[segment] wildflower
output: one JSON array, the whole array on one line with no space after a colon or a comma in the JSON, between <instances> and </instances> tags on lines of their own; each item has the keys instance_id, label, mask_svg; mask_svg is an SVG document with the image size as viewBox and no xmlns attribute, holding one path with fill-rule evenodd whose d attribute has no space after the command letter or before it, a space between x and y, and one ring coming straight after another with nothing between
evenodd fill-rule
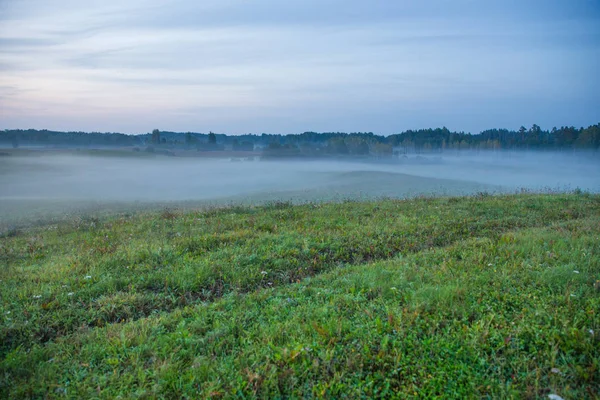
<instances>
[{"instance_id":1,"label":"wildflower","mask_svg":"<svg viewBox=\"0 0 600 400\"><path fill-rule=\"evenodd\" d=\"M91 275L87 275L87 277L86 275L84 279L90 279L93 277Z\"/></svg>"},{"instance_id":2,"label":"wildflower","mask_svg":"<svg viewBox=\"0 0 600 400\"><path fill-rule=\"evenodd\" d=\"M488 267L492 267L494 265L492 263L488 263Z\"/></svg>"},{"instance_id":3,"label":"wildflower","mask_svg":"<svg viewBox=\"0 0 600 400\"><path fill-rule=\"evenodd\" d=\"M548 397L551 400L564 400L561 396L554 394L549 394Z\"/></svg>"},{"instance_id":4,"label":"wildflower","mask_svg":"<svg viewBox=\"0 0 600 400\"><path fill-rule=\"evenodd\" d=\"M561 371L557 368L552 368L551 371L551 373L557 374L561 374Z\"/></svg>"},{"instance_id":5,"label":"wildflower","mask_svg":"<svg viewBox=\"0 0 600 400\"><path fill-rule=\"evenodd\" d=\"M594 330L593 329L589 329L589 333L592 335L594 335Z\"/></svg>"},{"instance_id":6,"label":"wildflower","mask_svg":"<svg viewBox=\"0 0 600 400\"><path fill-rule=\"evenodd\" d=\"M391 287L390 289L394 291L398 290L397 289L396 287Z\"/></svg>"},{"instance_id":7,"label":"wildflower","mask_svg":"<svg viewBox=\"0 0 600 400\"><path fill-rule=\"evenodd\" d=\"M74 294L74 292L70 292L66 294L69 296L73 296Z\"/></svg>"},{"instance_id":8,"label":"wildflower","mask_svg":"<svg viewBox=\"0 0 600 400\"><path fill-rule=\"evenodd\" d=\"M263 271L265 270L261 271L262 276L263 275L267 275L267 271Z\"/></svg>"},{"instance_id":9,"label":"wildflower","mask_svg":"<svg viewBox=\"0 0 600 400\"><path fill-rule=\"evenodd\" d=\"M35 299L39 299L43 296L39 295L34 295L33 298Z\"/></svg>"},{"instance_id":10,"label":"wildflower","mask_svg":"<svg viewBox=\"0 0 600 400\"><path fill-rule=\"evenodd\" d=\"M580 272L578 270L574 270L573 273L579 274Z\"/></svg>"},{"instance_id":11,"label":"wildflower","mask_svg":"<svg viewBox=\"0 0 600 400\"><path fill-rule=\"evenodd\" d=\"M6 315L9 315L11 312L12 311L8 311L7 310Z\"/></svg>"}]
</instances>

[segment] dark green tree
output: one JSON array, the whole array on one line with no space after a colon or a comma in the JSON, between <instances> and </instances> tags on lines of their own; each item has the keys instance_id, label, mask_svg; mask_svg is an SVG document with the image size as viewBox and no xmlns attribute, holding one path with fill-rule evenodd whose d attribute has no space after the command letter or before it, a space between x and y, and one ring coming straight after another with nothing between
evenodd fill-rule
<instances>
[{"instance_id":1,"label":"dark green tree","mask_svg":"<svg viewBox=\"0 0 600 400\"><path fill-rule=\"evenodd\" d=\"M154 129L152 132L151 141L152 144L160 144L161 142L160 132L158 129Z\"/></svg>"},{"instance_id":2,"label":"dark green tree","mask_svg":"<svg viewBox=\"0 0 600 400\"><path fill-rule=\"evenodd\" d=\"M210 132L208 136L208 143L212 145L216 145L216 135L212 132Z\"/></svg>"},{"instance_id":3,"label":"dark green tree","mask_svg":"<svg viewBox=\"0 0 600 400\"><path fill-rule=\"evenodd\" d=\"M347 154L349 153L348 146L347 146L343 137L336 137L329 140L328 145L329 152L333 154Z\"/></svg>"},{"instance_id":4,"label":"dark green tree","mask_svg":"<svg viewBox=\"0 0 600 400\"><path fill-rule=\"evenodd\" d=\"M197 142L197 138L190 132L187 132L185 135L185 143L186 147L189 147L193 145Z\"/></svg>"}]
</instances>

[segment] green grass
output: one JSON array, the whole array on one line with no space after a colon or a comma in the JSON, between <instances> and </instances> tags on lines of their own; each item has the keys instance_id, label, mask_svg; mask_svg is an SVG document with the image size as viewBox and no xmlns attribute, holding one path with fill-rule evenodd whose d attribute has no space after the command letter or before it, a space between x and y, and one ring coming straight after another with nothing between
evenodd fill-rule
<instances>
[{"instance_id":1,"label":"green grass","mask_svg":"<svg viewBox=\"0 0 600 400\"><path fill-rule=\"evenodd\" d=\"M262 207L236 207L194 212L165 211L42 226L6 235L0 241L0 398L86 398L323 397L338 398L375 397L534 398L556 393L565 398L598 398L600 382L600 196L583 193L543 195L486 196L295 205L276 203Z\"/></svg>"}]
</instances>

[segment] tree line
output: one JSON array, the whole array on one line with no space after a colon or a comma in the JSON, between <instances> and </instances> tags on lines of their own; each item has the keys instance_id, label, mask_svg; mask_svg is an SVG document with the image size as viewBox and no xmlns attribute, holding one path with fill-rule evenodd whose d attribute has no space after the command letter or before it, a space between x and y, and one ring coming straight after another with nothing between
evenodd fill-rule
<instances>
[{"instance_id":1,"label":"tree line","mask_svg":"<svg viewBox=\"0 0 600 400\"><path fill-rule=\"evenodd\" d=\"M586 128L577 128L567 126L545 130L535 124L528 128L522 127L518 130L498 129L489 129L476 134L450 131L447 127L432 129L408 130L401 133L385 136L367 132L344 133L340 132L306 132L299 134L260 134L228 135L224 134L162 131L155 129L147 134L133 135L118 133L82 132L66 132L43 130L8 130L0 131L0 143L4 146L23 147L155 147L191 149L202 151L221 151L226 149L236 151L246 151L261 150L267 155L278 156L289 156L352 155L359 156L441 152L452 150L556 150L561 151L577 149L600 150L600 123Z\"/></svg>"}]
</instances>

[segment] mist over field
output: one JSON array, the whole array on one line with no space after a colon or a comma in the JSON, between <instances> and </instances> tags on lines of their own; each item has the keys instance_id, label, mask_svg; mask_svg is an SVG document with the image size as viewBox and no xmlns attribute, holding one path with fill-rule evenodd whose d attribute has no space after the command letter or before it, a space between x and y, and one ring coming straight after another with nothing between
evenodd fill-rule
<instances>
[{"instance_id":1,"label":"mist over field","mask_svg":"<svg viewBox=\"0 0 600 400\"><path fill-rule=\"evenodd\" d=\"M467 153L401 157L392 161L378 162L346 159L342 161L261 161L257 159L152 157L129 156L129 152L119 156L93 156L64 152L35 152L22 155L14 154L0 158L0 217L6 223L25 216L29 217L98 209L133 209L145 207L192 207L229 204L258 204L271 201L291 201L296 202L378 198L383 197L405 198L420 195L466 195L485 191L490 193L513 192L521 189L540 190L572 190L576 188L593 192L600 191L600 162L594 153L547 153L525 152Z\"/></svg>"}]
</instances>

